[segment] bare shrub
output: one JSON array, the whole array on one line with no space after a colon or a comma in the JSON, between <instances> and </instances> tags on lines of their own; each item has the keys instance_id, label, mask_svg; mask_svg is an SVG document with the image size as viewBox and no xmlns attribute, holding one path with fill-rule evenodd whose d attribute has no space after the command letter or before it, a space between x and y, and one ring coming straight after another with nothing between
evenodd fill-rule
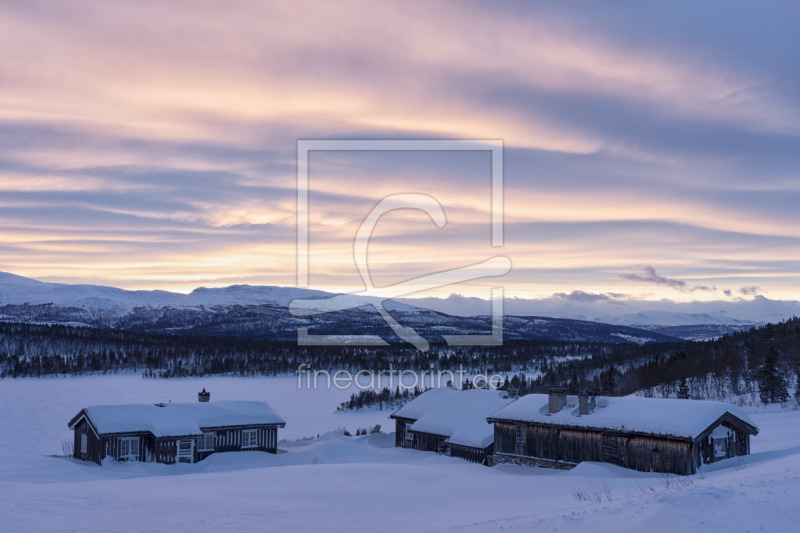
<instances>
[{"instance_id":1,"label":"bare shrub","mask_svg":"<svg viewBox=\"0 0 800 533\"><path fill-rule=\"evenodd\" d=\"M574 489L573 492L573 496L579 501L595 501L592 494L588 490Z\"/></svg>"},{"instance_id":2,"label":"bare shrub","mask_svg":"<svg viewBox=\"0 0 800 533\"><path fill-rule=\"evenodd\" d=\"M605 497L608 502L612 501L610 488L606 480L603 480L601 486L600 485L600 490Z\"/></svg>"},{"instance_id":3,"label":"bare shrub","mask_svg":"<svg viewBox=\"0 0 800 533\"><path fill-rule=\"evenodd\" d=\"M599 487L595 487L591 482L589 490L573 489L573 496L579 501L587 501L597 503L601 503L605 497L608 502L612 501L611 492L610 488L605 480L603 480Z\"/></svg>"}]
</instances>

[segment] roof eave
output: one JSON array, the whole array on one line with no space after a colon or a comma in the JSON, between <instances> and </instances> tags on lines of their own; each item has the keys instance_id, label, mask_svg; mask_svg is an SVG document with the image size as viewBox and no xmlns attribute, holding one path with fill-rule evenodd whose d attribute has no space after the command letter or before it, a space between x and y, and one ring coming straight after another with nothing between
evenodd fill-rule
<instances>
[{"instance_id":1,"label":"roof eave","mask_svg":"<svg viewBox=\"0 0 800 533\"><path fill-rule=\"evenodd\" d=\"M100 438L101 434L92 422L84 408L68 423L68 428L73 431L77 425L81 420L81 419L85 419L87 424L97 438Z\"/></svg>"}]
</instances>

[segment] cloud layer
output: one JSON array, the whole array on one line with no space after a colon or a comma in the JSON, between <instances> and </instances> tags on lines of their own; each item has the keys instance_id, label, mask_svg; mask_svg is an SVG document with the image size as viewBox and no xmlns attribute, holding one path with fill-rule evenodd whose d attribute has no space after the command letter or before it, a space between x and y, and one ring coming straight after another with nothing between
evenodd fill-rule
<instances>
[{"instance_id":1,"label":"cloud layer","mask_svg":"<svg viewBox=\"0 0 800 533\"><path fill-rule=\"evenodd\" d=\"M490 247L489 153L313 153L310 162L310 280L314 287L337 290L362 289L352 258L352 238L364 217L383 195L416 191L434 196L444 207L449 224L440 230L413 210L391 213L380 222L369 250L374 280L384 285L503 254L515 267L502 281L507 295L536 299L558 294L590 299L611 292L629 299L734 300L765 294L778 299L800 299L800 55L800 7L787 3L710 2L633 8L627 5L451 2L240 2L234 8L214 2L33 2L0 4L0 113L0 270L55 282L105 282L122 287L188 290L196 286L246 283L295 284L295 168L297 139L429 138L502 139L505 147L505 247L501 250ZM498 280L486 280L437 292L482 295Z\"/></svg>"}]
</instances>

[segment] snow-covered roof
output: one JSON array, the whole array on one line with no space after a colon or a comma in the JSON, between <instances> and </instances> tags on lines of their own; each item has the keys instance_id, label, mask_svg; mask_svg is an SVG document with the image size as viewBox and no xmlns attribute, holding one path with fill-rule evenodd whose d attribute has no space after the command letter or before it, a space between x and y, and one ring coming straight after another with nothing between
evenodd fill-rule
<instances>
[{"instance_id":1,"label":"snow-covered roof","mask_svg":"<svg viewBox=\"0 0 800 533\"><path fill-rule=\"evenodd\" d=\"M418 419L433 408L442 404L459 392L448 387L431 389L425 392L410 402L406 404L391 416L412 419Z\"/></svg>"},{"instance_id":2,"label":"snow-covered roof","mask_svg":"<svg viewBox=\"0 0 800 533\"><path fill-rule=\"evenodd\" d=\"M285 424L285 420L278 415L268 403L260 401L218 401L205 403L183 403L149 404L106 405L88 407L84 409L89 419L100 434L139 432L151 432L155 437L197 435L202 433L202 428L209 428L231 426Z\"/></svg>"},{"instance_id":3,"label":"snow-covered roof","mask_svg":"<svg viewBox=\"0 0 800 533\"><path fill-rule=\"evenodd\" d=\"M416 420L411 427L411 431L447 436L449 443L478 448L485 448L493 442L493 427L486 423L486 417L507 405L514 400L505 398L506 393L502 391L473 389L464 391L443 388L427 391L392 415Z\"/></svg>"},{"instance_id":4,"label":"snow-covered roof","mask_svg":"<svg viewBox=\"0 0 800 533\"><path fill-rule=\"evenodd\" d=\"M627 397L598 398L597 405L588 415L579 415L577 397L571 395L568 399L568 406L553 414L548 413L549 402L547 394L531 394L521 398L490 416L489 420L505 420L577 427L582 427L637 432L649 434L674 436L694 439L699 436L715 422L728 412L758 432L758 427L744 411L735 405L721 402L677 399L651 399L631 396Z\"/></svg>"}]
</instances>

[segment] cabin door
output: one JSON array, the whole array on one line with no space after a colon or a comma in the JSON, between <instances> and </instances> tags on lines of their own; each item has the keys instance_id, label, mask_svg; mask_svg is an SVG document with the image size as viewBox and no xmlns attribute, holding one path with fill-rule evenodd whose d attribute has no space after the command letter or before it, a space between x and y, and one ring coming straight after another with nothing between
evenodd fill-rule
<instances>
[{"instance_id":1,"label":"cabin door","mask_svg":"<svg viewBox=\"0 0 800 533\"><path fill-rule=\"evenodd\" d=\"M195 439L180 439L178 442L177 463L178 462L194 463L194 455Z\"/></svg>"}]
</instances>

